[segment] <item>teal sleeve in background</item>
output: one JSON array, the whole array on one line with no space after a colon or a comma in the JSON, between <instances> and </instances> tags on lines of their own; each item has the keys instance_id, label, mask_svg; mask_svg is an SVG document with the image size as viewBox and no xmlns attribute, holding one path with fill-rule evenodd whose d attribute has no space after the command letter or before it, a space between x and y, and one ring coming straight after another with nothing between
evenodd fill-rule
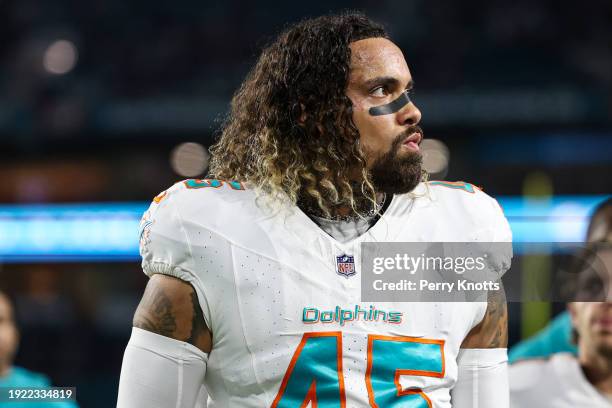
<instances>
[{"instance_id":1,"label":"teal sleeve in background","mask_svg":"<svg viewBox=\"0 0 612 408\"><path fill-rule=\"evenodd\" d=\"M512 363L524 359L546 357L552 354L562 352L570 352L577 355L577 349L571 340L572 327L570 313L565 311L552 320L547 326L532 337L518 343L509 350L509 362Z\"/></svg>"},{"instance_id":2,"label":"teal sleeve in background","mask_svg":"<svg viewBox=\"0 0 612 408\"><path fill-rule=\"evenodd\" d=\"M52 386L50 380L45 375L30 371L20 367L13 366L6 377L0 377L0 387L10 387L14 388L25 387L48 387ZM76 401L66 401L64 402L4 402L0 403L0 406L8 408L78 408Z\"/></svg>"}]
</instances>

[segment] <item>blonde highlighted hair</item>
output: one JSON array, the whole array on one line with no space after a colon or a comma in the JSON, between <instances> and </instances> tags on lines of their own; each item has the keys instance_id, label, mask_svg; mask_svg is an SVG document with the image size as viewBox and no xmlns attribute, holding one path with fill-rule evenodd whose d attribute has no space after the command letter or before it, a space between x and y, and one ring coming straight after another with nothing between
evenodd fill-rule
<instances>
[{"instance_id":1,"label":"blonde highlighted hair","mask_svg":"<svg viewBox=\"0 0 612 408\"><path fill-rule=\"evenodd\" d=\"M317 208L322 215L330 216L334 207L349 206L358 215L364 199L375 203L375 193L359 142L359 134L352 120L352 103L345 93L349 77L350 43L361 39L387 36L384 28L358 13L351 12L305 20L284 31L272 44L265 48L256 64L232 99L230 112L222 128L219 140L211 148L212 155L210 172L215 178L243 181L263 192L273 201L289 199L291 203L305 202Z\"/></svg>"}]
</instances>

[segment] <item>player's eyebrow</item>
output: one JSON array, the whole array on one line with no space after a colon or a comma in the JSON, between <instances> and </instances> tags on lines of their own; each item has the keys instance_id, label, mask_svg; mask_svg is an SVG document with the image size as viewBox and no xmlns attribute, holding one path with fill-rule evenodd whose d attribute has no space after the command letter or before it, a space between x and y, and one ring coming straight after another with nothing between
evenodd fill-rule
<instances>
[{"instance_id":1,"label":"player's eyebrow","mask_svg":"<svg viewBox=\"0 0 612 408\"><path fill-rule=\"evenodd\" d=\"M398 87L400 82L397 78L386 76L382 76L380 77L376 77L365 81L364 85L368 90L372 89L377 86L385 86L389 88L394 88ZM414 87L414 82L412 79L407 83L406 89L410 89Z\"/></svg>"}]
</instances>

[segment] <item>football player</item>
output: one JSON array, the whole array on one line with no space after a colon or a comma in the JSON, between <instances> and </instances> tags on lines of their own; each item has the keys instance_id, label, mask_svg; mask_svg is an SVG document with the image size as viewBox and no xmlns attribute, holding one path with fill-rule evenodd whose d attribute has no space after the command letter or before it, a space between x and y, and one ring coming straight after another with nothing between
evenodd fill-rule
<instances>
[{"instance_id":1,"label":"football player","mask_svg":"<svg viewBox=\"0 0 612 408\"><path fill-rule=\"evenodd\" d=\"M132 335L125 351L117 403L120 408L193 407L202 382L207 386L209 407L500 407L508 407L506 303L502 291L491 292L488 302L440 303L395 302L362 303L359 277L361 244L369 242L510 242L510 228L497 202L469 183L425 182L420 147L424 135L419 125L421 113L411 99L414 82L402 51L389 38L384 28L360 14L348 13L306 20L290 27L265 49L233 99L230 114L212 151L211 178L180 182L156 197L143 219L141 238L142 266L150 280L135 315Z\"/></svg>"}]
</instances>

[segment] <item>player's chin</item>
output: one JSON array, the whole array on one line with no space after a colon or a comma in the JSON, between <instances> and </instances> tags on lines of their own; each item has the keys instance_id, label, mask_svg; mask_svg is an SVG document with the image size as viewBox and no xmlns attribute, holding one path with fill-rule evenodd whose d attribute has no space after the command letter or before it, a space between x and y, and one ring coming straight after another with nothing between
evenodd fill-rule
<instances>
[{"instance_id":1,"label":"player's chin","mask_svg":"<svg viewBox=\"0 0 612 408\"><path fill-rule=\"evenodd\" d=\"M421 165L412 165L405 168L398 169L394 172L389 173L382 181L379 179L377 190L390 194L403 194L411 192L418 185L421 180Z\"/></svg>"},{"instance_id":2,"label":"player's chin","mask_svg":"<svg viewBox=\"0 0 612 408\"><path fill-rule=\"evenodd\" d=\"M421 174L422 165L423 157L421 153L417 151L406 151L399 153L396 157L396 166L400 172L409 175Z\"/></svg>"}]
</instances>

